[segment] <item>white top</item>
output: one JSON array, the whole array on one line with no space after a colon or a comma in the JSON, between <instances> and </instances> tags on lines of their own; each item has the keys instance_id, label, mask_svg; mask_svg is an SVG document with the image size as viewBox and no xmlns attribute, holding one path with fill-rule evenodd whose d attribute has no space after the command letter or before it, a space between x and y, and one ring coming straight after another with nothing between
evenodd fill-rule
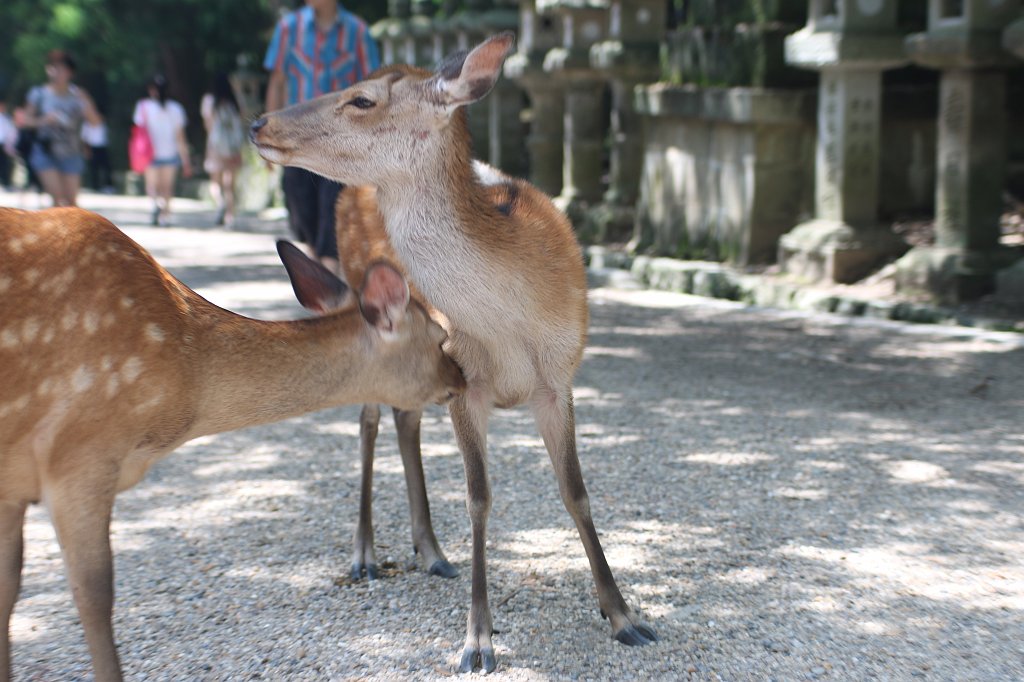
<instances>
[{"instance_id":1,"label":"white top","mask_svg":"<svg viewBox=\"0 0 1024 682\"><path fill-rule=\"evenodd\" d=\"M0 147L4 147L9 151L13 148L16 143L19 136L18 131L11 118L5 114L0 114Z\"/></svg>"},{"instance_id":2,"label":"white top","mask_svg":"<svg viewBox=\"0 0 1024 682\"><path fill-rule=\"evenodd\" d=\"M168 99L162 107L157 100L149 99L143 99L137 104L133 117L133 121L136 125L145 126L149 133L154 153L154 159L161 160L173 158L178 155L178 151L175 134L177 130L185 127L187 119L184 109L180 104L173 100Z\"/></svg>"},{"instance_id":3,"label":"white top","mask_svg":"<svg viewBox=\"0 0 1024 682\"><path fill-rule=\"evenodd\" d=\"M81 136L82 140L88 145L92 147L104 147L108 145L108 137L106 123L93 124L86 122L82 124Z\"/></svg>"}]
</instances>

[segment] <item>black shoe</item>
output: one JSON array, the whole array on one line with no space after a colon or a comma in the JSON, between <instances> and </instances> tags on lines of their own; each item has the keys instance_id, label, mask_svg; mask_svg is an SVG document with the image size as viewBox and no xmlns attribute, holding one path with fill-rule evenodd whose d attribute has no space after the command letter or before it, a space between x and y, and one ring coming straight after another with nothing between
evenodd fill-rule
<instances>
[{"instance_id":1,"label":"black shoe","mask_svg":"<svg viewBox=\"0 0 1024 682\"><path fill-rule=\"evenodd\" d=\"M151 226L158 226L159 220L160 211L159 207L154 207L151 213Z\"/></svg>"},{"instance_id":2,"label":"black shoe","mask_svg":"<svg viewBox=\"0 0 1024 682\"><path fill-rule=\"evenodd\" d=\"M220 209L217 214L216 219L216 226L223 226L225 223L226 212L225 209Z\"/></svg>"}]
</instances>

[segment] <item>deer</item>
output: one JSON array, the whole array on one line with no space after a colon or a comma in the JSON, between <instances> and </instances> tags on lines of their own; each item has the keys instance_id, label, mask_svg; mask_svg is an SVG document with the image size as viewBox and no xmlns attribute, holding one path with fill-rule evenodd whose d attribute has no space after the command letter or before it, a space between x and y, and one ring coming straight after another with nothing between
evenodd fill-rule
<instances>
[{"instance_id":1,"label":"deer","mask_svg":"<svg viewBox=\"0 0 1024 682\"><path fill-rule=\"evenodd\" d=\"M356 286L364 280L368 268L375 262L383 260L404 271L400 260L391 247L377 206L375 188L367 186L343 187L335 204L335 223L340 264L346 281ZM414 555L419 558L429 574L447 578L458 577L458 571L446 558L436 538L431 519L420 445L420 426L423 410L405 410L394 406L393 414L406 481L411 523ZM363 407L360 417L360 459L362 468L358 517L353 542L353 556L350 573L352 580L358 581L365 575L368 580L376 580L379 574L375 551L372 517L372 489L373 463L380 419L380 404L367 402ZM444 327L448 322L425 299L410 282L410 296L427 309L429 315Z\"/></svg>"},{"instance_id":2,"label":"deer","mask_svg":"<svg viewBox=\"0 0 1024 682\"><path fill-rule=\"evenodd\" d=\"M299 302L323 316L289 321L256 321L215 306L176 279L110 221L80 208L62 208L31 212L4 208L0 210L0 618L6 627L0 642L0 681L11 678L10 620L20 586L25 511L29 504L43 502L52 518L97 681L122 680L112 623L114 588L109 530L115 494L135 485L155 462L192 438L279 420L328 407L377 401L414 411L429 403L447 401L467 387L460 368L442 349L447 334L410 295L407 281L398 269L382 260L369 265L358 293L285 240L276 245Z\"/></svg>"},{"instance_id":3,"label":"deer","mask_svg":"<svg viewBox=\"0 0 1024 682\"><path fill-rule=\"evenodd\" d=\"M543 192L472 158L465 106L482 98L494 87L515 38L508 31L446 58L433 71L406 65L389 65L348 88L262 116L251 123L250 138L263 158L269 162L301 167L346 184L373 186L388 238L419 292L449 320L445 348L464 370L468 389L449 403L449 413L464 465L471 532L471 598L459 671L494 671L493 621L488 599L485 543L492 495L488 473L486 437L492 411L528 404L552 464L563 503L574 522L589 561L602 615L609 620L615 640L637 647L657 641L656 633L628 606L619 589L600 543L577 453L572 383L583 354L588 320L587 287L581 251L570 222Z\"/></svg>"}]
</instances>

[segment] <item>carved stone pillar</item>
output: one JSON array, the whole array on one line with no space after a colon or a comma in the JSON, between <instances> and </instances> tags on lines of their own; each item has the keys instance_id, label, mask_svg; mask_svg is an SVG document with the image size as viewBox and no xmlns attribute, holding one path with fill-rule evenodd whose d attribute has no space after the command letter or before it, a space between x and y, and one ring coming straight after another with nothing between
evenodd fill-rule
<instances>
[{"instance_id":1,"label":"carved stone pillar","mask_svg":"<svg viewBox=\"0 0 1024 682\"><path fill-rule=\"evenodd\" d=\"M632 231L643 163L643 119L635 107L634 89L638 84L657 80L660 69L660 45L665 33L667 5L663 0L635 0L628 2L612 0L608 16L608 40L595 44L590 51L591 65L604 73L610 87L611 99L609 181L601 203L586 214L587 232L597 241L624 236Z\"/></svg>"},{"instance_id":2,"label":"carved stone pillar","mask_svg":"<svg viewBox=\"0 0 1024 682\"><path fill-rule=\"evenodd\" d=\"M538 11L534 0L524 0L520 5L520 29L517 52L506 60L504 71L505 77L515 81L525 90L529 99L529 132L526 142L529 158L529 178L533 184L551 196L557 196L562 190L564 103L562 84L543 70L544 55L558 44L561 36L561 25L558 17L554 13Z\"/></svg>"},{"instance_id":3,"label":"carved stone pillar","mask_svg":"<svg viewBox=\"0 0 1024 682\"><path fill-rule=\"evenodd\" d=\"M608 3L601 0L539 0L538 9L547 9L560 17L563 33L560 46L551 49L544 57L544 70L559 81L564 89L563 173L561 194L554 200L578 225L584 210L599 201L603 194L603 168L605 133L604 75L591 67L589 52L592 45L606 37Z\"/></svg>"},{"instance_id":4,"label":"carved stone pillar","mask_svg":"<svg viewBox=\"0 0 1024 682\"><path fill-rule=\"evenodd\" d=\"M794 228L779 240L779 261L785 271L812 279L849 283L860 279L883 262L902 253L906 247L888 229L878 224L881 88L881 72L904 63L901 37L896 32L896 0L810 0L808 26L786 38L786 62L820 72L815 173L815 218Z\"/></svg>"},{"instance_id":5,"label":"carved stone pillar","mask_svg":"<svg viewBox=\"0 0 1024 682\"><path fill-rule=\"evenodd\" d=\"M935 246L915 248L898 262L897 284L901 289L926 290L949 303L978 297L994 290L996 270L1012 263L1012 255L1000 246L1000 220L1005 179L1007 122L1005 69L1015 62L1002 46L1004 28L1019 15L1019 0L965 0L953 4L945 0L930 1L927 31L907 37L906 48L911 58L920 65L941 70L938 133Z\"/></svg>"}]
</instances>

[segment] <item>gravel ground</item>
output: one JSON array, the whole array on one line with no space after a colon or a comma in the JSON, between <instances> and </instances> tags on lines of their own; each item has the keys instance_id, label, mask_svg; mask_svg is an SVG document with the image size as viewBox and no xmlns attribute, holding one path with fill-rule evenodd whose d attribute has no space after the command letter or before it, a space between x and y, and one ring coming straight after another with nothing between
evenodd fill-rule
<instances>
[{"instance_id":1,"label":"gravel ground","mask_svg":"<svg viewBox=\"0 0 1024 682\"><path fill-rule=\"evenodd\" d=\"M490 453L494 503L489 530L489 572L500 680L803 680L1017 680L1024 677L1024 419L1024 345L1020 336L759 310L674 294L605 288L592 290L590 342L575 388L580 453L598 529L621 589L656 629L662 641L641 650L618 645L599 615L587 561L558 493L542 444L525 410L500 411L491 422ZM132 680L434 680L452 676L458 663L469 600L469 531L461 462L443 410L428 410L423 425L425 465L437 535L462 576L446 581L409 566L411 547L403 478L391 423L381 422L375 500L378 558L392 563L386 579L353 584L346 578L358 496L357 406L193 441L155 467L140 485L118 497L112 534L117 571L115 625L125 672ZM196 229L130 227L146 215L138 201L86 196L84 204L109 214L169 268L213 301L255 317L283 318L300 315L269 238L282 224L249 222L244 233L198 229L213 213L182 201L179 221ZM27 521L24 587L11 624L15 680L88 679L88 656L62 571L58 548L44 510L33 508Z\"/></svg>"}]
</instances>

